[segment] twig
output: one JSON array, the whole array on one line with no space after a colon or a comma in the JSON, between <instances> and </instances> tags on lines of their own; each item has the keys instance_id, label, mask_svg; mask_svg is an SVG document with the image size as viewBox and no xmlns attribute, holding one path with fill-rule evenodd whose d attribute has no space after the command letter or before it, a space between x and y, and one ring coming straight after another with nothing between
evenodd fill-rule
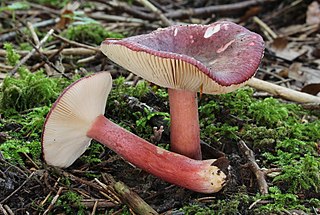
<instances>
[{"instance_id":1,"label":"twig","mask_svg":"<svg viewBox=\"0 0 320 215\"><path fill-rule=\"evenodd\" d=\"M32 159L27 153L23 152L23 154L33 165L36 169L39 169L39 167Z\"/></svg>"},{"instance_id":2,"label":"twig","mask_svg":"<svg viewBox=\"0 0 320 215\"><path fill-rule=\"evenodd\" d=\"M62 41L70 44L76 46L84 48L93 50L98 52L100 50L99 47L95 47L88 45L84 44L74 41L68 39L54 33L53 32L53 36L56 38L57 38Z\"/></svg>"},{"instance_id":3,"label":"twig","mask_svg":"<svg viewBox=\"0 0 320 215\"><path fill-rule=\"evenodd\" d=\"M5 209L2 205L1 203L0 206L0 212L4 213L2 214L5 215L9 215Z\"/></svg>"},{"instance_id":4,"label":"twig","mask_svg":"<svg viewBox=\"0 0 320 215\"><path fill-rule=\"evenodd\" d=\"M40 206L43 206L49 198L51 196L52 192L52 190L51 190L48 195L47 195L43 201L41 201ZM61 178L59 177L55 183L53 187L54 188L56 188Z\"/></svg>"},{"instance_id":5,"label":"twig","mask_svg":"<svg viewBox=\"0 0 320 215\"><path fill-rule=\"evenodd\" d=\"M143 5L147 8L149 9L158 16L159 16L159 17L163 23L163 24L168 26L172 25L172 23L160 10L147 0L135 0L138 2Z\"/></svg>"},{"instance_id":6,"label":"twig","mask_svg":"<svg viewBox=\"0 0 320 215\"><path fill-rule=\"evenodd\" d=\"M255 5L263 4L275 1L276 0L250 0L246 1L234 3L222 5L215 5L206 7L196 8L183 9L172 11L169 12L164 14L166 17L171 18L179 18L195 16L205 16L209 15L213 13L232 12L234 12L238 10L242 10Z\"/></svg>"},{"instance_id":7,"label":"twig","mask_svg":"<svg viewBox=\"0 0 320 215\"><path fill-rule=\"evenodd\" d=\"M91 215L95 215L96 214L96 210L98 205L98 200L96 200L93 207L91 214Z\"/></svg>"},{"instance_id":8,"label":"twig","mask_svg":"<svg viewBox=\"0 0 320 215\"><path fill-rule=\"evenodd\" d=\"M142 215L148 215L152 214L157 215L158 213L151 207L137 194L129 189L124 183L120 182L116 182L113 186L115 190L120 196L120 197L124 203L125 203L136 213Z\"/></svg>"},{"instance_id":9,"label":"twig","mask_svg":"<svg viewBox=\"0 0 320 215\"><path fill-rule=\"evenodd\" d=\"M96 178L94 180L106 191L112 196L113 197L111 197L107 195L106 197L111 201L116 204L119 204L121 201L117 195L115 194L113 189L111 189L113 188L103 183Z\"/></svg>"},{"instance_id":10,"label":"twig","mask_svg":"<svg viewBox=\"0 0 320 215\"><path fill-rule=\"evenodd\" d=\"M131 22L143 24L147 25L149 23L146 21L141 19L128 17L118 16L105 14L98 12L90 14L90 17L94 19L106 20L113 21L127 22Z\"/></svg>"},{"instance_id":11,"label":"twig","mask_svg":"<svg viewBox=\"0 0 320 215\"><path fill-rule=\"evenodd\" d=\"M5 205L3 206L9 215L14 215L13 211L11 209L8 205Z\"/></svg>"},{"instance_id":12,"label":"twig","mask_svg":"<svg viewBox=\"0 0 320 215\"><path fill-rule=\"evenodd\" d=\"M137 17L140 18L147 20L155 20L156 18L156 16L154 14L146 13L140 10L136 7L132 7L132 5L129 6L128 4L124 2L114 1L103 1L100 3L105 3L109 5L115 9L116 10L121 10L127 13Z\"/></svg>"},{"instance_id":13,"label":"twig","mask_svg":"<svg viewBox=\"0 0 320 215\"><path fill-rule=\"evenodd\" d=\"M58 190L56 195L55 195L47 209L44 211L43 215L44 215L48 214L53 207L56 202L60 196L61 193L64 188L62 187L61 186Z\"/></svg>"},{"instance_id":14,"label":"twig","mask_svg":"<svg viewBox=\"0 0 320 215\"><path fill-rule=\"evenodd\" d=\"M36 49L38 49L46 42L50 35L52 35L54 31L52 28L46 35L35 48L34 48L19 62L9 74L9 75L13 76L21 65L25 63L36 51Z\"/></svg>"},{"instance_id":15,"label":"twig","mask_svg":"<svg viewBox=\"0 0 320 215\"><path fill-rule=\"evenodd\" d=\"M268 92L275 96L279 96L285 99L297 102L304 103L320 103L320 97L315 96L305 93L296 91L296 90L291 89L284 87L265 81L255 78L253 78L248 81L247 85L256 89Z\"/></svg>"},{"instance_id":16,"label":"twig","mask_svg":"<svg viewBox=\"0 0 320 215\"><path fill-rule=\"evenodd\" d=\"M242 154L245 156L248 163L250 169L255 175L256 176L259 187L260 193L263 194L267 194L268 192L268 186L266 181L264 172L262 171L258 165L255 160L255 156L252 150L246 145L244 141L240 140L238 143L238 147Z\"/></svg>"},{"instance_id":17,"label":"twig","mask_svg":"<svg viewBox=\"0 0 320 215\"><path fill-rule=\"evenodd\" d=\"M35 172L32 172L24 182L16 189L4 199L0 202L0 204L2 204L8 200L10 198L22 188L33 176Z\"/></svg>"},{"instance_id":18,"label":"twig","mask_svg":"<svg viewBox=\"0 0 320 215\"><path fill-rule=\"evenodd\" d=\"M263 28L266 33L265 34L267 37L268 35L266 34L269 34L270 35L272 40L278 37L276 33L265 23L259 18L256 16L254 16L253 19L253 21L257 23L261 28Z\"/></svg>"},{"instance_id":19,"label":"twig","mask_svg":"<svg viewBox=\"0 0 320 215\"><path fill-rule=\"evenodd\" d=\"M38 37L34 29L33 25L29 22L27 22L27 26L30 31L32 36L35 43L35 45L39 45L40 42ZM49 66L48 64L44 64L47 75L51 75L51 71ZM41 47L38 49L42 52L43 51Z\"/></svg>"},{"instance_id":20,"label":"twig","mask_svg":"<svg viewBox=\"0 0 320 215\"><path fill-rule=\"evenodd\" d=\"M92 55L98 52L90 49L82 48L66 48L68 49L63 49L61 52L62 55L73 55L77 56L88 55ZM50 50L44 50L43 53L45 55L50 55L55 53L59 51L59 49L54 49ZM21 51L17 50L16 53L22 56L25 56L29 54L29 51ZM1 57L5 57L6 55L6 51L4 50L0 50L0 55ZM39 56L41 54L35 53L34 57L35 56Z\"/></svg>"},{"instance_id":21,"label":"twig","mask_svg":"<svg viewBox=\"0 0 320 215\"><path fill-rule=\"evenodd\" d=\"M48 62L50 60L57 55L62 52L62 51L66 46L66 44L64 44L54 53L50 54L47 58ZM31 71L35 71L42 67L43 65L47 65L45 61L42 61L42 62L35 65L31 68ZM42 54L44 54L43 51Z\"/></svg>"},{"instance_id":22,"label":"twig","mask_svg":"<svg viewBox=\"0 0 320 215\"><path fill-rule=\"evenodd\" d=\"M33 46L35 50L39 53L41 58L46 64L51 66L52 69L53 67L53 69L64 77L68 79L72 79L63 72L58 69L53 63L49 61L47 57L35 46Z\"/></svg>"},{"instance_id":23,"label":"twig","mask_svg":"<svg viewBox=\"0 0 320 215\"><path fill-rule=\"evenodd\" d=\"M59 21L59 18L55 19L51 19L43 21L38 23L32 24L34 28L41 27L43 27L55 24L56 23ZM6 41L17 35L17 32L11 32L4 34L0 36L0 42L5 41ZM19 27L19 31L23 31L27 28L25 27L21 27L20 29Z\"/></svg>"}]
</instances>

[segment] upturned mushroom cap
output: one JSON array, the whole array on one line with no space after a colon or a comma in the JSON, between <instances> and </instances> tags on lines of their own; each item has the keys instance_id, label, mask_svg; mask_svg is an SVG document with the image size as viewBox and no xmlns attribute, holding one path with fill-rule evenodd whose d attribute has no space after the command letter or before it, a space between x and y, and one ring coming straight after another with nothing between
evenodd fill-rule
<instances>
[{"instance_id":1,"label":"upturned mushroom cap","mask_svg":"<svg viewBox=\"0 0 320 215\"><path fill-rule=\"evenodd\" d=\"M66 88L54 104L46 118L42 135L42 151L44 160L51 165L62 167L68 167L85 151L90 144L91 140L86 134L94 120L100 115L105 113L106 101L112 86L112 79L110 73L106 72L102 72L97 74L82 78Z\"/></svg>"},{"instance_id":2,"label":"upturned mushroom cap","mask_svg":"<svg viewBox=\"0 0 320 215\"><path fill-rule=\"evenodd\" d=\"M202 89L203 93L214 94L226 93L236 89L241 86L254 75L260 63L264 49L264 43L261 36L241 26L231 22L225 21L219 21L209 25L179 25L157 30L151 33L127 38L119 40L113 39L106 39L101 45L101 51L111 60L137 75L151 82L163 87L178 89L182 89L196 92Z\"/></svg>"}]
</instances>

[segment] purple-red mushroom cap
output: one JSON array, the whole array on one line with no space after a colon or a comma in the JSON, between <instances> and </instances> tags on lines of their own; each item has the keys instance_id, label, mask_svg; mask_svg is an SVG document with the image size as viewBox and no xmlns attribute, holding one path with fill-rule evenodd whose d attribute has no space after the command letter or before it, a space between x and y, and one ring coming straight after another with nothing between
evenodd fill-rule
<instances>
[{"instance_id":1,"label":"purple-red mushroom cap","mask_svg":"<svg viewBox=\"0 0 320 215\"><path fill-rule=\"evenodd\" d=\"M67 87L53 105L46 118L43 129L42 136L42 155L47 164L60 167L68 167L79 157L83 154L90 144L92 138L90 138L86 135L92 124L97 117L105 112L106 102L112 86L112 78L109 72L102 72L82 78Z\"/></svg>"},{"instance_id":2,"label":"purple-red mushroom cap","mask_svg":"<svg viewBox=\"0 0 320 215\"><path fill-rule=\"evenodd\" d=\"M106 39L101 45L101 51L110 59L121 66L139 76L153 83L163 87L175 89L180 89L197 92L201 89L203 93L214 94L218 94L230 92L245 84L255 73L263 56L264 48L264 43L261 36L237 24L227 21L219 21L209 25L178 25L165 28L159 29L150 33L131 37L119 40L113 39Z\"/></svg>"}]
</instances>

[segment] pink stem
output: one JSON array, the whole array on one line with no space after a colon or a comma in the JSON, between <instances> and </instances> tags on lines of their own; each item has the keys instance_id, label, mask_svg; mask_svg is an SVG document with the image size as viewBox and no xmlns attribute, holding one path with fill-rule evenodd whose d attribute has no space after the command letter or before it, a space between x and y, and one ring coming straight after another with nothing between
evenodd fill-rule
<instances>
[{"instance_id":1,"label":"pink stem","mask_svg":"<svg viewBox=\"0 0 320 215\"><path fill-rule=\"evenodd\" d=\"M187 157L165 150L154 145L131 133L120 127L101 115L100 115L93 124L87 133L87 136L96 140L102 143L117 153L126 160L136 166L166 181L191 190L204 193L209 193L218 192L223 186L226 181L226 176L224 171L228 165L228 162L226 158L198 161L200 160L193 160Z\"/></svg>"},{"instance_id":2,"label":"pink stem","mask_svg":"<svg viewBox=\"0 0 320 215\"><path fill-rule=\"evenodd\" d=\"M200 145L200 132L198 114L197 93L188 91L172 89L168 89L170 107L170 111L171 123L170 128L171 150L178 153L194 159L201 160L202 158L201 150Z\"/></svg>"}]
</instances>

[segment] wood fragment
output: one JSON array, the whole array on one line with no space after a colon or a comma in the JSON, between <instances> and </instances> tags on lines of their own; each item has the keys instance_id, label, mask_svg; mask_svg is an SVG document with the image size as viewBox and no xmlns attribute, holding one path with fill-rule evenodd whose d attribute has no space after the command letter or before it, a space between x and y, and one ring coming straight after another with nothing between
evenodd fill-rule
<instances>
[{"instance_id":1,"label":"wood fragment","mask_svg":"<svg viewBox=\"0 0 320 215\"><path fill-rule=\"evenodd\" d=\"M238 147L241 152L245 157L247 161L247 163L251 171L253 172L257 179L257 181L259 188L260 193L263 195L268 193L268 185L266 181L264 172L262 171L258 165L255 160L255 156L253 151L246 145L244 141L241 140L237 142L238 146Z\"/></svg>"},{"instance_id":2,"label":"wood fragment","mask_svg":"<svg viewBox=\"0 0 320 215\"><path fill-rule=\"evenodd\" d=\"M120 182L116 182L113 186L115 190L119 195L122 201L128 205L134 212L140 215L148 215L152 214L157 215L158 213L150 206L137 194L128 188L124 183Z\"/></svg>"},{"instance_id":3,"label":"wood fragment","mask_svg":"<svg viewBox=\"0 0 320 215\"><path fill-rule=\"evenodd\" d=\"M320 103L320 97L315 96L305 93L301 92L288 88L284 87L265 81L261 80L257 78L251 78L247 83L247 85L254 88L258 90L265 91L272 94L272 95L281 97L282 98L292 101L302 103Z\"/></svg>"}]
</instances>

